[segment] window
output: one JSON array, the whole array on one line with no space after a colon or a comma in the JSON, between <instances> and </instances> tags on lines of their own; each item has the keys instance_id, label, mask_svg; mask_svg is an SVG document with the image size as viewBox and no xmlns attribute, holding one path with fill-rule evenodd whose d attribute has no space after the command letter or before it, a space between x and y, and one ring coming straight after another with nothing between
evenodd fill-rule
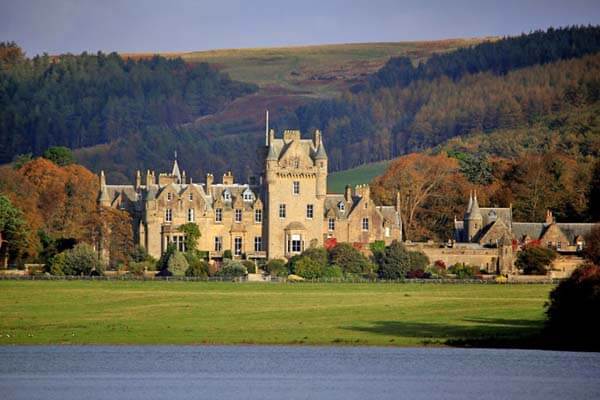
<instances>
[{"instance_id":1,"label":"window","mask_svg":"<svg viewBox=\"0 0 600 400\"><path fill-rule=\"evenodd\" d=\"M165 212L165 221L168 222L172 222L172 209L168 208Z\"/></svg>"},{"instance_id":2,"label":"window","mask_svg":"<svg viewBox=\"0 0 600 400\"><path fill-rule=\"evenodd\" d=\"M255 224L256 223L261 223L262 221L262 209L256 209L254 215Z\"/></svg>"},{"instance_id":3,"label":"window","mask_svg":"<svg viewBox=\"0 0 600 400\"><path fill-rule=\"evenodd\" d=\"M220 208L216 208L215 211L215 222L222 222L222 209Z\"/></svg>"},{"instance_id":4,"label":"window","mask_svg":"<svg viewBox=\"0 0 600 400\"><path fill-rule=\"evenodd\" d=\"M167 195L167 200L170 201L172 200L173 196L171 192L168 192Z\"/></svg>"},{"instance_id":5,"label":"window","mask_svg":"<svg viewBox=\"0 0 600 400\"><path fill-rule=\"evenodd\" d=\"M214 251L217 252L221 252L222 250L223 243L222 241L222 237L218 236L214 238Z\"/></svg>"},{"instance_id":6,"label":"window","mask_svg":"<svg viewBox=\"0 0 600 400\"><path fill-rule=\"evenodd\" d=\"M193 201L193 193L190 192L189 195L189 201Z\"/></svg>"},{"instance_id":7,"label":"window","mask_svg":"<svg viewBox=\"0 0 600 400\"><path fill-rule=\"evenodd\" d=\"M240 237L235 237L234 240L234 254L238 256L242 254L242 238Z\"/></svg>"},{"instance_id":8,"label":"window","mask_svg":"<svg viewBox=\"0 0 600 400\"><path fill-rule=\"evenodd\" d=\"M185 246L184 236L178 236L174 237L177 239L177 247L180 252L184 252L186 251Z\"/></svg>"},{"instance_id":9,"label":"window","mask_svg":"<svg viewBox=\"0 0 600 400\"><path fill-rule=\"evenodd\" d=\"M252 201L253 199L253 195L251 191L249 190L248 190L244 192L243 196L243 200L246 201Z\"/></svg>"},{"instance_id":10,"label":"window","mask_svg":"<svg viewBox=\"0 0 600 400\"><path fill-rule=\"evenodd\" d=\"M550 241L547 242L547 247L550 248L552 248L552 242Z\"/></svg>"},{"instance_id":11,"label":"window","mask_svg":"<svg viewBox=\"0 0 600 400\"><path fill-rule=\"evenodd\" d=\"M557 244L557 249L561 249L561 245L562 245L561 241L558 241Z\"/></svg>"},{"instance_id":12,"label":"window","mask_svg":"<svg viewBox=\"0 0 600 400\"><path fill-rule=\"evenodd\" d=\"M306 218L308 219L312 219L313 217L314 212L314 208L312 204L308 204L306 207Z\"/></svg>"},{"instance_id":13,"label":"window","mask_svg":"<svg viewBox=\"0 0 600 400\"><path fill-rule=\"evenodd\" d=\"M330 231L334 231L335 229L335 219L333 218L329 218L328 221L328 230Z\"/></svg>"},{"instance_id":14,"label":"window","mask_svg":"<svg viewBox=\"0 0 600 400\"><path fill-rule=\"evenodd\" d=\"M391 231L390 233L390 229L389 227L385 227L384 230L384 236L386 237L390 237Z\"/></svg>"},{"instance_id":15,"label":"window","mask_svg":"<svg viewBox=\"0 0 600 400\"><path fill-rule=\"evenodd\" d=\"M195 217L194 213L194 209L193 208L189 208L188 211L188 222L194 222Z\"/></svg>"},{"instance_id":16,"label":"window","mask_svg":"<svg viewBox=\"0 0 600 400\"><path fill-rule=\"evenodd\" d=\"M295 159L294 162L294 166L295 168L299 168L300 164L299 159Z\"/></svg>"},{"instance_id":17,"label":"window","mask_svg":"<svg viewBox=\"0 0 600 400\"><path fill-rule=\"evenodd\" d=\"M362 230L364 231L368 231L369 229L369 219L367 218L363 218L362 221Z\"/></svg>"},{"instance_id":18,"label":"window","mask_svg":"<svg viewBox=\"0 0 600 400\"><path fill-rule=\"evenodd\" d=\"M294 181L293 184L293 194L295 195L299 195L300 193L300 182L298 181Z\"/></svg>"},{"instance_id":19,"label":"window","mask_svg":"<svg viewBox=\"0 0 600 400\"><path fill-rule=\"evenodd\" d=\"M239 223L240 222L242 221L242 210L240 209L235 209L235 222Z\"/></svg>"},{"instance_id":20,"label":"window","mask_svg":"<svg viewBox=\"0 0 600 400\"><path fill-rule=\"evenodd\" d=\"M223 197L225 201L230 201L231 199L231 195L229 191L225 190L223 193Z\"/></svg>"},{"instance_id":21,"label":"window","mask_svg":"<svg viewBox=\"0 0 600 400\"><path fill-rule=\"evenodd\" d=\"M262 251L262 237L258 236L254 238L254 251L257 252Z\"/></svg>"},{"instance_id":22,"label":"window","mask_svg":"<svg viewBox=\"0 0 600 400\"><path fill-rule=\"evenodd\" d=\"M338 209L343 212L345 211L345 204L343 202L339 202L338 205Z\"/></svg>"},{"instance_id":23,"label":"window","mask_svg":"<svg viewBox=\"0 0 600 400\"><path fill-rule=\"evenodd\" d=\"M289 237L287 245L288 253L298 253L302 252L302 243L301 236L297 234L296 234L289 236Z\"/></svg>"},{"instance_id":24,"label":"window","mask_svg":"<svg viewBox=\"0 0 600 400\"><path fill-rule=\"evenodd\" d=\"M279 207L279 217L282 218L286 218L286 205L284 204L280 204Z\"/></svg>"}]
</instances>

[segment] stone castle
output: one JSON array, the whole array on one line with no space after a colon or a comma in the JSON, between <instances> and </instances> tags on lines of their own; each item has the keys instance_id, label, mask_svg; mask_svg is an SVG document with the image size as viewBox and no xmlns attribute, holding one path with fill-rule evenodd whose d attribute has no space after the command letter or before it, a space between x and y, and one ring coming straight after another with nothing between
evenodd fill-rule
<instances>
[{"instance_id":1,"label":"stone castle","mask_svg":"<svg viewBox=\"0 0 600 400\"><path fill-rule=\"evenodd\" d=\"M298 130L285 130L282 138L276 138L274 131L266 129L264 174L248 183L236 183L233 175L229 172L223 175L221 182L215 182L212 174L207 174L204 183L193 183L180 168L176 157L171 172L157 174L149 169L144 176L138 171L133 185L108 185L101 171L99 202L102 206L119 208L130 212L134 227L134 240L157 259L171 242L181 250L185 250L184 234L178 228L185 223L196 223L201 233L197 249L207 251L211 259L220 259L228 249L235 258L260 259L286 259L310 247L323 246L327 239L334 238L339 242L368 243L379 240L389 244L393 239L402 240L402 224L397 201L395 206L378 206L371 200L369 185L347 186L343 194L327 194L328 158L320 131L315 131L312 139L303 139Z\"/></svg>"}]
</instances>

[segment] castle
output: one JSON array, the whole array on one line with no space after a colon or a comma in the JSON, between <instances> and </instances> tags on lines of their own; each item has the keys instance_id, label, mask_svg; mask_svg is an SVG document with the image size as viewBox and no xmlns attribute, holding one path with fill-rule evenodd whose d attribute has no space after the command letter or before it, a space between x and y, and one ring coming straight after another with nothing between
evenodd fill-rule
<instances>
[{"instance_id":1,"label":"castle","mask_svg":"<svg viewBox=\"0 0 600 400\"><path fill-rule=\"evenodd\" d=\"M196 223L201 233L197 249L207 251L211 259L221 259L227 249L236 258L244 258L253 260L290 258L309 247L323 246L326 240L331 238L341 242L361 243L365 244L380 240L388 244L393 240L402 240L402 222L397 201L395 206L378 206L371 200L369 185L360 185L353 189L347 186L343 194L327 194L328 158L320 131L315 131L312 139L303 139L299 130L285 130L282 138L276 138L273 130L266 129L264 174L258 179L252 179L247 183L236 183L233 174L229 172L223 175L221 182L215 182L212 174L207 174L204 183L192 182L181 169L175 157L171 173L158 173L148 170L144 177L137 171L134 185L108 185L103 171L100 175L99 205L127 210L132 217L135 242L147 249L149 254L157 258L165 251L169 243L174 243L181 252L185 250L184 233L178 228L185 223Z\"/></svg>"}]
</instances>

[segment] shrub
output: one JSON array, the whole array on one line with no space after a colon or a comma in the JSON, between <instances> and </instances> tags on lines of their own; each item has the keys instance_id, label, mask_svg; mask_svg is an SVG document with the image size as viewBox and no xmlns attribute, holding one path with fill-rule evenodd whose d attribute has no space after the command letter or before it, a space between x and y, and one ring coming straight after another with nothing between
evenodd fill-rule
<instances>
[{"instance_id":1,"label":"shrub","mask_svg":"<svg viewBox=\"0 0 600 400\"><path fill-rule=\"evenodd\" d=\"M223 252L223 257L224 261L226 259L233 259L231 250L228 249Z\"/></svg>"},{"instance_id":2,"label":"shrub","mask_svg":"<svg viewBox=\"0 0 600 400\"><path fill-rule=\"evenodd\" d=\"M200 277L204 278L208 277L209 273L209 267L207 262L203 260L199 259L197 262L191 263L185 272L185 277Z\"/></svg>"},{"instance_id":3,"label":"shrub","mask_svg":"<svg viewBox=\"0 0 600 400\"><path fill-rule=\"evenodd\" d=\"M160 272L156 275L169 276L171 275L168 273L163 273L163 271L167 271L168 269L168 261L172 254L176 251L176 247L174 243L169 243L165 251L157 262L156 265L156 269Z\"/></svg>"},{"instance_id":4,"label":"shrub","mask_svg":"<svg viewBox=\"0 0 600 400\"><path fill-rule=\"evenodd\" d=\"M345 274L364 274L369 273L372 269L372 265L366 257L351 245L347 243L339 243L329 251L329 258L330 264L339 266Z\"/></svg>"},{"instance_id":5,"label":"shrub","mask_svg":"<svg viewBox=\"0 0 600 400\"><path fill-rule=\"evenodd\" d=\"M419 251L409 251L410 265L410 270L417 270L424 271L427 267L429 264L429 260L427 256L423 253Z\"/></svg>"},{"instance_id":6,"label":"shrub","mask_svg":"<svg viewBox=\"0 0 600 400\"><path fill-rule=\"evenodd\" d=\"M547 248L535 246L526 246L518 255L515 264L518 268L522 269L525 274L544 275L548 272L548 268L557 256L557 254L554 250Z\"/></svg>"},{"instance_id":7,"label":"shrub","mask_svg":"<svg viewBox=\"0 0 600 400\"><path fill-rule=\"evenodd\" d=\"M278 259L274 259L268 261L264 268L266 272L273 276L287 276L289 273L289 271L285 261Z\"/></svg>"},{"instance_id":8,"label":"shrub","mask_svg":"<svg viewBox=\"0 0 600 400\"><path fill-rule=\"evenodd\" d=\"M448 268L448 272L452 273L452 274L456 275L456 278L461 279L469 279L474 277L478 272L478 267L469 266L463 263L458 263Z\"/></svg>"},{"instance_id":9,"label":"shrub","mask_svg":"<svg viewBox=\"0 0 600 400\"><path fill-rule=\"evenodd\" d=\"M201 235L197 223L190 222L180 226L179 229L180 232L184 233L185 247L188 252L192 252L196 250L198 241Z\"/></svg>"},{"instance_id":10,"label":"shrub","mask_svg":"<svg viewBox=\"0 0 600 400\"><path fill-rule=\"evenodd\" d=\"M584 257L594 264L596 265L600 265L600 223L592 228L591 232L585 237L585 242ZM600 166L600 163L597 164Z\"/></svg>"},{"instance_id":11,"label":"shrub","mask_svg":"<svg viewBox=\"0 0 600 400\"><path fill-rule=\"evenodd\" d=\"M236 260L224 259L221 268L216 275L223 277L240 277L244 276L248 273L246 269L242 264L242 263Z\"/></svg>"},{"instance_id":12,"label":"shrub","mask_svg":"<svg viewBox=\"0 0 600 400\"><path fill-rule=\"evenodd\" d=\"M245 260L241 262L248 272L249 273L256 273L257 271L255 263L249 260Z\"/></svg>"},{"instance_id":13,"label":"shrub","mask_svg":"<svg viewBox=\"0 0 600 400\"><path fill-rule=\"evenodd\" d=\"M575 270L569 278L561 282L550 294L550 301L546 309L547 318L546 329L554 336L563 341L568 339L570 345L578 346L589 351L593 349L600 350L598 339L600 335L600 326L597 322L597 316L600 309L600 267L591 264L587 264Z\"/></svg>"},{"instance_id":14,"label":"shrub","mask_svg":"<svg viewBox=\"0 0 600 400\"><path fill-rule=\"evenodd\" d=\"M309 279L315 279L320 278L323 274L323 266L310 257L300 257L295 263L295 274L304 278Z\"/></svg>"},{"instance_id":15,"label":"shrub","mask_svg":"<svg viewBox=\"0 0 600 400\"><path fill-rule=\"evenodd\" d=\"M329 265L323 269L322 276L322 277L327 278L342 278L344 275L342 270L339 266L335 265Z\"/></svg>"},{"instance_id":16,"label":"shrub","mask_svg":"<svg viewBox=\"0 0 600 400\"><path fill-rule=\"evenodd\" d=\"M378 268L378 274L381 279L403 279L410 268L410 257L404 246L398 241L395 240L381 253L374 254L374 258Z\"/></svg>"},{"instance_id":17,"label":"shrub","mask_svg":"<svg viewBox=\"0 0 600 400\"><path fill-rule=\"evenodd\" d=\"M50 274L58 276L63 276L65 275L64 270L64 268L66 256L65 251L61 253L57 254L54 256L49 260Z\"/></svg>"},{"instance_id":18,"label":"shrub","mask_svg":"<svg viewBox=\"0 0 600 400\"><path fill-rule=\"evenodd\" d=\"M152 267L152 263L151 263L147 261L143 261L135 262L137 261L133 261L129 263L128 268L129 273L136 276L143 276L145 271Z\"/></svg>"},{"instance_id":19,"label":"shrub","mask_svg":"<svg viewBox=\"0 0 600 400\"><path fill-rule=\"evenodd\" d=\"M64 261L62 265L62 270L65 275L91 275L102 274L104 270L104 266L100 260L99 260L97 252L93 248L93 247L85 243L79 243L74 248L64 252Z\"/></svg>"},{"instance_id":20,"label":"shrub","mask_svg":"<svg viewBox=\"0 0 600 400\"><path fill-rule=\"evenodd\" d=\"M167 262L167 266L170 273L176 276L183 276L188 268L189 264L185 256L182 252L176 251L169 257Z\"/></svg>"},{"instance_id":21,"label":"shrub","mask_svg":"<svg viewBox=\"0 0 600 400\"><path fill-rule=\"evenodd\" d=\"M430 273L425 271L422 269L414 269L409 271L408 270L406 277L409 279L428 279L432 276L431 275Z\"/></svg>"}]
</instances>

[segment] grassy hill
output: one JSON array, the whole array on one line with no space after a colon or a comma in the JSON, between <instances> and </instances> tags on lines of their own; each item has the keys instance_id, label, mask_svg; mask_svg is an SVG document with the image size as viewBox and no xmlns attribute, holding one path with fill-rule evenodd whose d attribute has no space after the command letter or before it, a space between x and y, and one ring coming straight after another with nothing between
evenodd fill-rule
<instances>
[{"instance_id":1,"label":"grassy hill","mask_svg":"<svg viewBox=\"0 0 600 400\"><path fill-rule=\"evenodd\" d=\"M376 177L383 174L389 165L391 161L381 161L362 165L358 167L342 171L333 172L328 175L328 193L343 193L345 186L347 185L356 186L354 185L369 183Z\"/></svg>"}]
</instances>

